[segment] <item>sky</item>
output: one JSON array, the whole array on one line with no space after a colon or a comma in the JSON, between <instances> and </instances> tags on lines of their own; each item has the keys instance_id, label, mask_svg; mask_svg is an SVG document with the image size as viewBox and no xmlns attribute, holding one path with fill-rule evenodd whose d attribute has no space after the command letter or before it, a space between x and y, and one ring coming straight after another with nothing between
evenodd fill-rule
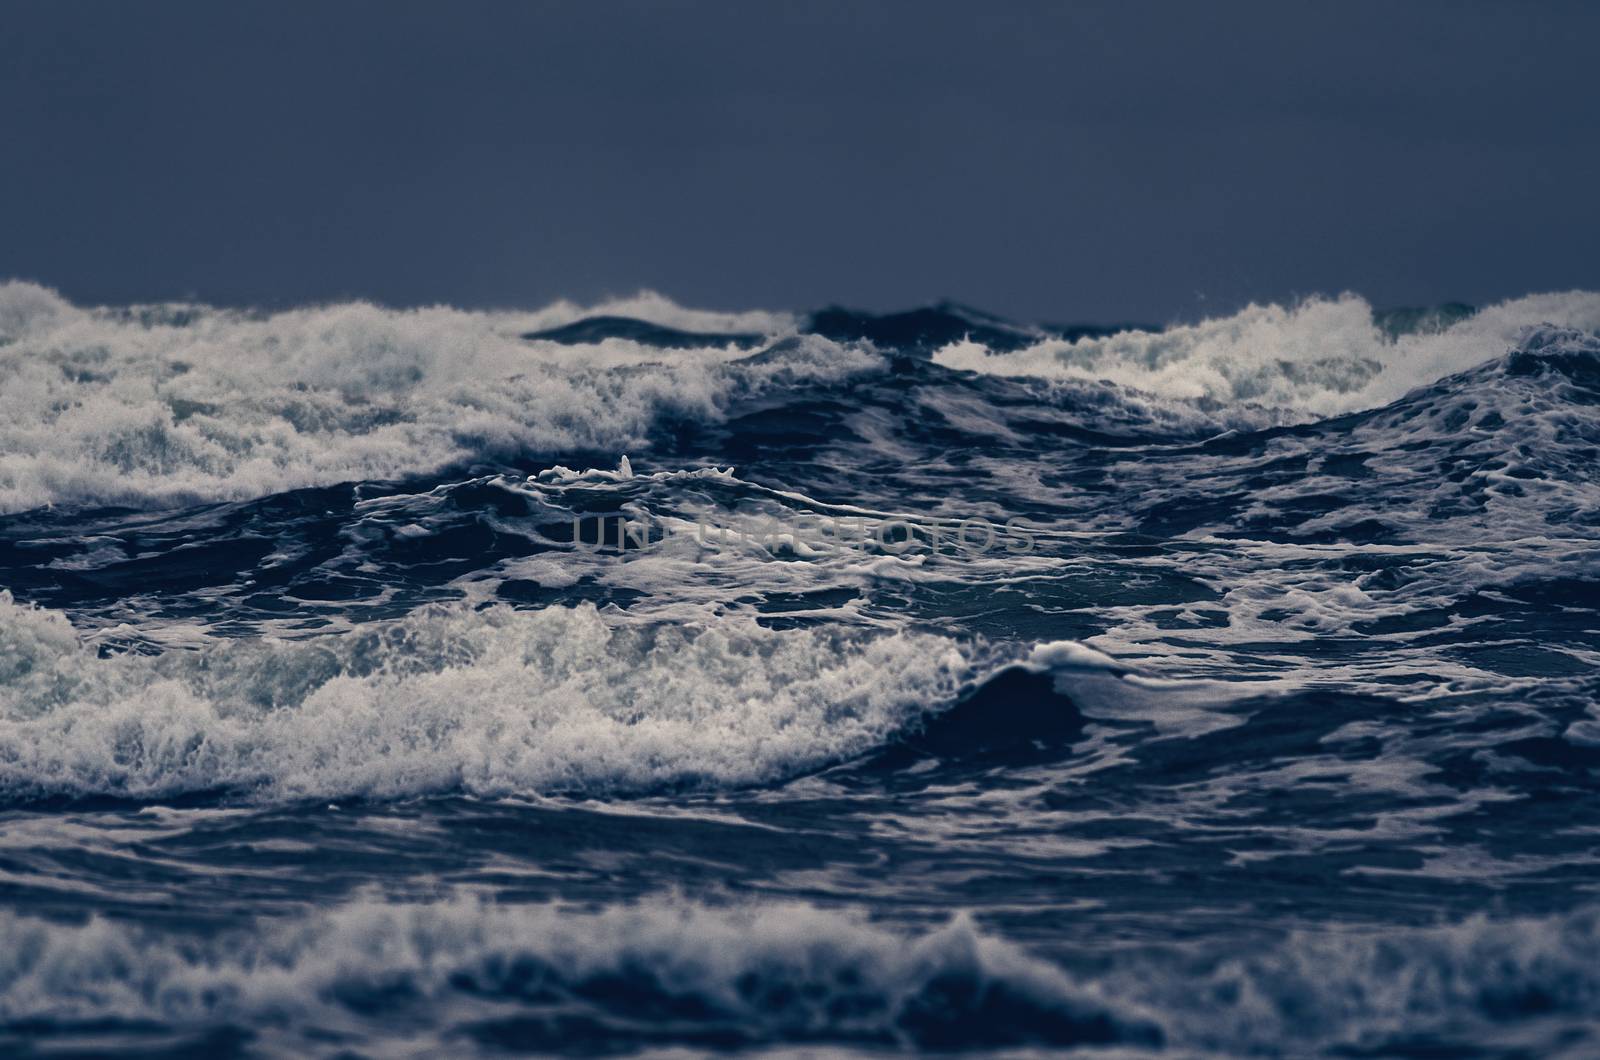
<instances>
[{"instance_id":1,"label":"sky","mask_svg":"<svg viewBox=\"0 0 1600 1060\"><path fill-rule=\"evenodd\" d=\"M1556 2L1267 3L809 2L333 2L0 0L0 277L34 279L84 304L187 299L268 307L360 297L386 303L521 307L655 289L692 306L804 310L831 303L887 311L949 298L1030 321L1171 321L1230 311L1244 303L1354 290L1380 306L1493 301L1533 291L1600 287L1600 5Z\"/></svg>"}]
</instances>

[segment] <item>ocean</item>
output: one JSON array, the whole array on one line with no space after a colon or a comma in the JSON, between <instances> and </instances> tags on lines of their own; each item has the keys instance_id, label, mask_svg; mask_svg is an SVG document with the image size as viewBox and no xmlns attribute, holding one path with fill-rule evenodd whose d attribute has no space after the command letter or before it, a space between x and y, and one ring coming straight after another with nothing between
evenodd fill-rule
<instances>
[{"instance_id":1,"label":"ocean","mask_svg":"<svg viewBox=\"0 0 1600 1060\"><path fill-rule=\"evenodd\" d=\"M1166 326L1022 324L947 302L904 314L696 311L654 295L517 312L338 304L260 311L182 304L89 308L22 281L0 285L0 1045L5 1056L871 1055L904 1051L1117 1056L1597 1056L1600 1036L1600 293L1558 292L1488 305L1386 310L1346 294Z\"/></svg>"}]
</instances>

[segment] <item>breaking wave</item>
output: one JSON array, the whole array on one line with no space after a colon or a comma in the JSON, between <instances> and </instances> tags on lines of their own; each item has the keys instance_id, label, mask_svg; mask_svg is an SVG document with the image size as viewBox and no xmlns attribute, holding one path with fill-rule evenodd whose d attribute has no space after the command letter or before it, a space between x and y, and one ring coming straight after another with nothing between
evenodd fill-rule
<instances>
[{"instance_id":1,"label":"breaking wave","mask_svg":"<svg viewBox=\"0 0 1600 1060\"><path fill-rule=\"evenodd\" d=\"M804 321L783 313L717 313L684 309L652 293L588 308L562 303L534 312L476 312L440 307L398 311L356 302L265 314L192 305L81 308L38 285L10 281L0 293L0 513L53 505L169 506L253 498L302 487L433 474L450 467L578 452L643 450L676 423L721 423L741 399L801 383L835 385L887 370L879 350L909 352L948 367L992 374L1107 383L1153 396L1164 407L1261 406L1279 423L1380 406L1419 386L1502 354L1534 326L1546 323L1583 330L1600 328L1600 295L1578 292L1530 296L1473 312L1421 316L1402 328L1355 296L1247 308L1232 316L1159 330L1027 329L948 308L876 317L830 309Z\"/></svg>"},{"instance_id":2,"label":"breaking wave","mask_svg":"<svg viewBox=\"0 0 1600 1060\"><path fill-rule=\"evenodd\" d=\"M748 1047L785 1041L932 1049L1015 1045L1156 1044L1161 1032L1137 1007L1110 1002L1048 964L958 918L946 927L912 935L870 925L861 919L794 903L724 908L662 900L586 913L556 905L508 906L458 899L426 904L351 903L328 912L210 941L180 940L102 920L73 928L0 913L0 1025L23 1023L60 1029L126 1024L177 1027L292 1024L321 1044L445 1033L483 1047L616 1053L649 1046Z\"/></svg>"},{"instance_id":3,"label":"breaking wave","mask_svg":"<svg viewBox=\"0 0 1600 1060\"><path fill-rule=\"evenodd\" d=\"M104 796L147 799L192 793L233 792L269 799L402 796L454 791L479 794L622 793L769 782L866 752L926 712L950 706L965 683L982 676L980 650L942 637L907 632L869 638L835 629L773 630L737 618L703 628L621 626L588 605L527 611L430 606L399 622L365 625L346 635L294 642L263 639L225 641L204 650L99 658L60 613L19 605L0 592L0 791L9 797Z\"/></svg>"},{"instance_id":4,"label":"breaking wave","mask_svg":"<svg viewBox=\"0 0 1600 1060\"><path fill-rule=\"evenodd\" d=\"M673 352L669 364L654 348L620 340L579 347L521 339L530 323L573 315L566 309L530 315L468 312L443 307L398 311L357 303L258 315L199 307L153 307L144 311L80 309L39 286L10 282L0 294L0 512L54 504L179 505L219 499L241 500L306 486L430 473L448 466L527 453L641 448L654 428L677 419L713 418L736 395L806 378L841 378L877 362L814 337L791 356L735 367L727 363L744 355L736 343ZM657 297L628 308L710 327L720 321L672 307ZM782 327L781 319L758 314L726 322Z\"/></svg>"},{"instance_id":5,"label":"breaking wave","mask_svg":"<svg viewBox=\"0 0 1600 1060\"><path fill-rule=\"evenodd\" d=\"M1173 400L1191 400L1220 405L1250 403L1284 411L1286 420L1301 421L1387 405L1413 389L1503 355L1526 338L1530 330L1544 325L1590 332L1600 329L1600 293L1575 291L1524 297L1489 306L1473 314L1423 318L1416 329L1399 331L1361 297L1314 298L1292 305L1252 305L1234 315L1155 331L1130 330L1099 337L1047 338L1020 349L998 351L974 340L948 344L933 355L941 365L989 374L1111 382Z\"/></svg>"},{"instance_id":6,"label":"breaking wave","mask_svg":"<svg viewBox=\"0 0 1600 1060\"><path fill-rule=\"evenodd\" d=\"M1575 1042L1600 1015L1600 979L1591 956L1600 928L1594 910L1499 921L1478 918L1439 927L1298 934L1263 942L1254 955L1218 958L1201 948L1103 955L1098 971L1076 973L1019 947L976 926L966 914L923 930L873 923L860 916L787 901L720 906L663 897L591 911L559 904L511 905L456 897L418 904L360 898L327 910L201 937L98 919L75 925L0 913L0 1041L11 1026L82 1042L85 1035L205 1036L247 1026L260 1043L316 1054L420 1041L461 1049L619 1053L654 1047L751 1048L780 1043L922 1050L1115 1046L1137 1056L1171 1047L1183 1055L1550 1055Z\"/></svg>"}]
</instances>

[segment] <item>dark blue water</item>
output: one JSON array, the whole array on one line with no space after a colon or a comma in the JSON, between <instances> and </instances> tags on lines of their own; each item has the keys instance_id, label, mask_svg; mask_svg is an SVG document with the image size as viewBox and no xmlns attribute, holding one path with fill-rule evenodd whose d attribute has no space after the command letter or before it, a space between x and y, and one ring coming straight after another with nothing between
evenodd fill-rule
<instances>
[{"instance_id":1,"label":"dark blue water","mask_svg":"<svg viewBox=\"0 0 1600 1060\"><path fill-rule=\"evenodd\" d=\"M1114 1055L1591 1056L1600 1048L1600 295L1546 295L1497 306L1379 313L1349 296L1165 329L1020 326L953 305L888 316L694 313L657 298L504 314L334 306L263 315L184 305L85 310L26 283L0 287L0 1017L7 1055L365 1056L744 1051L1117 1050Z\"/></svg>"}]
</instances>

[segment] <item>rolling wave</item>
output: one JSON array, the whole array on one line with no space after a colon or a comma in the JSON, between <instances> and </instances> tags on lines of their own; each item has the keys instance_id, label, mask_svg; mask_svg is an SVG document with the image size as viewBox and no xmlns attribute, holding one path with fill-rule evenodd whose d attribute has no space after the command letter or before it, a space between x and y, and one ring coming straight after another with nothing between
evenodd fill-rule
<instances>
[{"instance_id":1,"label":"rolling wave","mask_svg":"<svg viewBox=\"0 0 1600 1060\"><path fill-rule=\"evenodd\" d=\"M772 630L736 619L705 629L623 627L586 605L525 611L432 606L396 623L368 625L349 635L295 642L233 639L198 652L97 657L61 614L18 605L0 593L0 788L8 797L105 796L146 799L219 791L270 799L405 796L455 791L479 794L622 793L770 782L869 751L925 711L944 709L982 672L981 647L912 632L865 638L835 630Z\"/></svg>"},{"instance_id":2,"label":"rolling wave","mask_svg":"<svg viewBox=\"0 0 1600 1060\"><path fill-rule=\"evenodd\" d=\"M1169 399L1228 405L1247 403L1284 411L1288 421L1299 422L1383 406L1415 389L1501 356L1524 341L1531 330L1547 326L1589 332L1600 330L1600 294L1574 291L1530 296L1485 307L1471 315L1443 314L1429 326L1426 318L1403 327L1353 294L1334 299L1313 298L1293 305L1250 306L1234 315L1155 331L1131 331L1072 340L1049 338L1021 349L998 352L974 341L949 344L934 354L938 364L985 373L1050 379L1109 381Z\"/></svg>"},{"instance_id":3,"label":"rolling wave","mask_svg":"<svg viewBox=\"0 0 1600 1060\"><path fill-rule=\"evenodd\" d=\"M102 921L71 927L0 914L0 1028L22 1024L68 1036L154 1028L212 1035L227 1027L290 1025L299 1033L279 1046L316 1052L422 1036L455 1049L619 1052L654 1046L733 1049L796 1041L861 1047L944 1049L1024 1045L1157 1044L1161 1031L1138 1007L1104 998L1050 965L978 930L965 919L912 936L799 904L726 908L662 901L587 913L554 905L509 907L458 899L426 904L359 902L243 935L200 941L178 939Z\"/></svg>"},{"instance_id":4,"label":"rolling wave","mask_svg":"<svg viewBox=\"0 0 1600 1060\"><path fill-rule=\"evenodd\" d=\"M1600 1017L1600 980L1590 956L1600 922L1592 908L1559 915L1371 932L1290 935L1245 956L1219 956L1197 946L1176 954L1065 954L1075 972L982 930L965 915L931 928L894 927L799 903L706 904L666 898L587 911L556 904L506 905L455 896L421 904L364 899L234 932L199 936L102 920L73 925L0 914L0 1043L13 1031L84 1044L224 1046L231 1033L249 1032L259 1046L306 1056L424 1044L454 1052L545 1051L619 1053L648 1048L747 1049L784 1043L876 1050L1114 1047L1127 1055L1457 1055L1579 1055L1585 1025Z\"/></svg>"},{"instance_id":5,"label":"rolling wave","mask_svg":"<svg viewBox=\"0 0 1600 1060\"><path fill-rule=\"evenodd\" d=\"M466 312L442 307L399 311L358 303L262 314L190 305L82 309L35 285L12 281L0 289L0 512L51 505L164 507L258 497L297 488L435 474L449 468L578 453L643 451L681 424L721 424L753 398L808 384L840 393L892 369L880 352L931 356L940 365L979 373L1114 386L1186 417L1248 407L1256 425L1294 422L1384 405L1408 391L1505 353L1535 325L1600 328L1600 296L1581 292L1532 296L1461 314L1397 322L1355 297L1246 308L1234 316L1160 330L1023 328L955 306L879 317L833 309L802 320L781 314L716 314L683 309L653 294L584 310L564 303L535 313Z\"/></svg>"}]
</instances>

